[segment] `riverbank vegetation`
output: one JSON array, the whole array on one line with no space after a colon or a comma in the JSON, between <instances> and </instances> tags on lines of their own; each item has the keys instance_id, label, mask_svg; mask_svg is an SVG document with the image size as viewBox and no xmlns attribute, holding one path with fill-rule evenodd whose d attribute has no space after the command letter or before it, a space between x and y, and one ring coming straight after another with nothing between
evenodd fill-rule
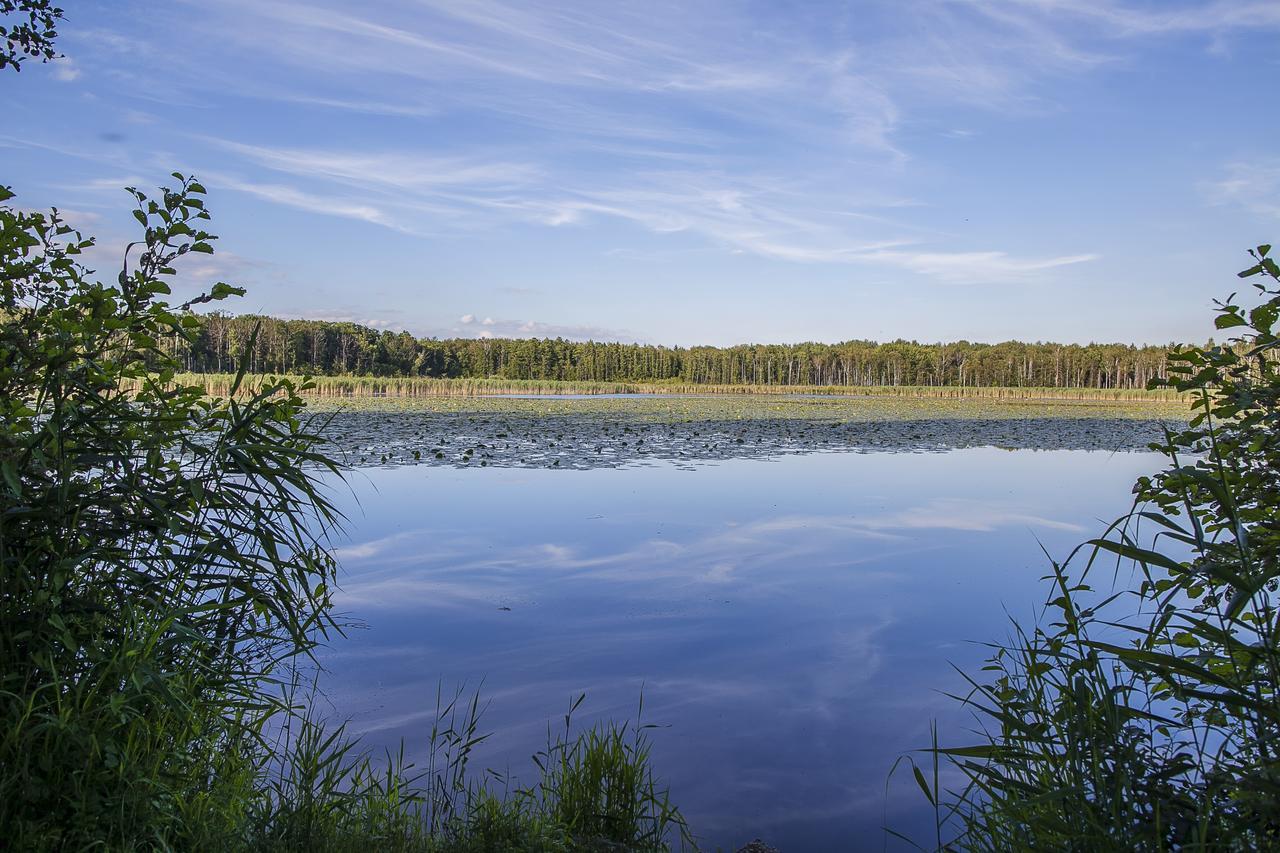
<instances>
[{"instance_id":1,"label":"riverbank vegetation","mask_svg":"<svg viewBox=\"0 0 1280 853\"><path fill-rule=\"evenodd\" d=\"M168 281L187 255L213 252L200 183L175 173L176 185L151 196L132 190L143 237L131 245L115 284L97 282L77 260L94 245L57 216L15 209L10 191L0 187L0 837L14 850L489 850L662 849L690 838L650 768L646 727L622 725L565 726L540 754L533 784L475 776L466 769L479 735L479 702L442 704L420 768L398 755L370 759L341 727L329 728L286 688L317 646L344 629L331 610L337 570L327 539L341 521L327 495L343 473L321 446L322 416L309 415L303 395L313 388L291 378L249 380L244 356L223 398L176 379L177 365L159 342L190 338L199 326L187 308L240 294L223 283L181 307L167 305Z\"/></svg>"},{"instance_id":2,"label":"riverbank vegetation","mask_svg":"<svg viewBox=\"0 0 1280 853\"><path fill-rule=\"evenodd\" d=\"M248 352L250 372L326 376L427 377L437 379L488 379L590 383L672 383L685 386L752 386L756 388L913 386L1113 389L1141 392L1152 379L1167 377L1168 356L1177 346L1003 342L997 344L846 341L838 344L746 345L727 347L678 347L554 339L436 339L378 330L352 323L213 313L202 314L191 339L171 339L168 353L192 373L228 373L242 349Z\"/></svg>"},{"instance_id":3,"label":"riverbank vegetation","mask_svg":"<svg viewBox=\"0 0 1280 853\"><path fill-rule=\"evenodd\" d=\"M530 379L348 376L308 376L308 398L409 398L578 395L583 396L622 395L770 396L796 395L828 397L864 397L935 400L954 400L1120 402L1146 403L1187 400L1185 395L1172 388L1075 388L983 386L825 386L688 384L677 381L653 382L594 382ZM209 395L227 396L236 380L233 373L182 373L176 378L180 383L203 387Z\"/></svg>"},{"instance_id":4,"label":"riverbank vegetation","mask_svg":"<svg viewBox=\"0 0 1280 853\"><path fill-rule=\"evenodd\" d=\"M916 780L937 810L936 847L957 850L1055 850L1088 851L1176 850L1250 851L1280 848L1280 610L1275 596L1280 582L1280 357L1280 268L1261 245L1243 276L1255 285L1259 299L1252 308L1222 302L1215 325L1235 335L1228 345L1184 349L1171 354L1168 379L1157 382L1195 396L1195 416L1186 429L1170 431L1155 446L1169 461L1162 473L1138 480L1134 510L1052 569L1052 591L1041 625L1015 627L1013 638L999 646L962 700L978 720L983 737L972 746L935 748L932 774L913 767Z\"/></svg>"}]
</instances>

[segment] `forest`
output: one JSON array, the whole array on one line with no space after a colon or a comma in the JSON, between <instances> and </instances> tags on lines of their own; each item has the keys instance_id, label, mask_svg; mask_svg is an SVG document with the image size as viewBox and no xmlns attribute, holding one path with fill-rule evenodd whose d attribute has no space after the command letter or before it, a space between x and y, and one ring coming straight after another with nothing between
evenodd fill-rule
<instances>
[{"instance_id":1,"label":"forest","mask_svg":"<svg viewBox=\"0 0 1280 853\"><path fill-rule=\"evenodd\" d=\"M668 382L684 384L779 386L935 386L1143 389L1151 380L1166 378L1168 356L1177 346L1138 346L1125 344L973 343L966 341L930 344L900 340L886 343L858 340L832 344L822 343L678 347L554 339L419 339L407 332L381 331L353 323L212 313L198 315L200 326L192 340L171 339L170 354L192 373L234 372L239 353L248 348L250 372L342 376L404 376L596 382Z\"/></svg>"}]
</instances>

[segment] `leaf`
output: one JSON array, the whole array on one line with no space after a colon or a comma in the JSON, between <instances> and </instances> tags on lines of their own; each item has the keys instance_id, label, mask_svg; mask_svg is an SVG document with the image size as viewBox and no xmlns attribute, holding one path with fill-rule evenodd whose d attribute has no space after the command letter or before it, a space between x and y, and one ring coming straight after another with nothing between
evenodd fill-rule
<instances>
[{"instance_id":1,"label":"leaf","mask_svg":"<svg viewBox=\"0 0 1280 853\"><path fill-rule=\"evenodd\" d=\"M1250 322L1254 328L1263 333L1269 333L1277 318L1280 313L1280 307L1273 303L1268 302L1255 307L1250 313Z\"/></svg>"},{"instance_id":2,"label":"leaf","mask_svg":"<svg viewBox=\"0 0 1280 853\"><path fill-rule=\"evenodd\" d=\"M1131 559L1147 565L1152 565L1167 569L1172 572L1181 572L1185 570L1185 566L1169 557L1156 551L1103 539L1092 539L1087 544L1116 554L1121 557Z\"/></svg>"},{"instance_id":3,"label":"leaf","mask_svg":"<svg viewBox=\"0 0 1280 853\"><path fill-rule=\"evenodd\" d=\"M218 282L212 288L209 295L213 300L221 300L232 296L243 297L246 293L245 288L241 287L232 286L222 282Z\"/></svg>"},{"instance_id":4,"label":"leaf","mask_svg":"<svg viewBox=\"0 0 1280 853\"><path fill-rule=\"evenodd\" d=\"M966 747L956 747L938 748L935 752L954 757L996 758L1002 752L1001 747L995 743L988 745L978 745Z\"/></svg>"},{"instance_id":5,"label":"leaf","mask_svg":"<svg viewBox=\"0 0 1280 853\"><path fill-rule=\"evenodd\" d=\"M921 770L913 762L912 767L913 775L918 785L931 805L936 805L933 793L931 791Z\"/></svg>"},{"instance_id":6,"label":"leaf","mask_svg":"<svg viewBox=\"0 0 1280 853\"><path fill-rule=\"evenodd\" d=\"M1220 329L1225 329L1240 326L1247 325L1247 321L1239 315L1234 313L1224 313L1218 315L1215 319L1215 328Z\"/></svg>"},{"instance_id":7,"label":"leaf","mask_svg":"<svg viewBox=\"0 0 1280 853\"><path fill-rule=\"evenodd\" d=\"M2 474L4 482L8 485L12 493L15 498L20 498L22 494L21 484L11 462L7 460L0 464L0 474Z\"/></svg>"}]
</instances>

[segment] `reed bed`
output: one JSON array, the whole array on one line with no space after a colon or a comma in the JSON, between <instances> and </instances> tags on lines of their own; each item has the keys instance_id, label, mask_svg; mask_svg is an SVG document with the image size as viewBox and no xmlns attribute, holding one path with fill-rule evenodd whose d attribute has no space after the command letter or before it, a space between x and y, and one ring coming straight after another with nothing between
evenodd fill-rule
<instances>
[{"instance_id":1,"label":"reed bed","mask_svg":"<svg viewBox=\"0 0 1280 853\"><path fill-rule=\"evenodd\" d=\"M306 396L325 398L391 397L395 398L572 395L654 395L667 394L724 396L785 395L935 399L1032 400L1090 402L1178 402L1188 399L1186 395L1171 389L1146 390L1142 389L947 386L810 386L788 385L721 385L678 383L634 383L528 380L493 378L469 378L321 376L311 378L312 387L304 392ZM234 382L234 374L179 374L177 381L204 387L210 396L227 396Z\"/></svg>"}]
</instances>

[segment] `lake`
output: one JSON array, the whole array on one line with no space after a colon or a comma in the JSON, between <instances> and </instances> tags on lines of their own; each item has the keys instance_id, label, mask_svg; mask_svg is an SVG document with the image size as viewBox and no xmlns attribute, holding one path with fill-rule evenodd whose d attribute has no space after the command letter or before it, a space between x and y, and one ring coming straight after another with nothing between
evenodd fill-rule
<instances>
[{"instance_id":1,"label":"lake","mask_svg":"<svg viewBox=\"0 0 1280 853\"><path fill-rule=\"evenodd\" d=\"M883 824L929 841L933 815L907 771L886 784L892 764L902 754L928 745L933 720L948 743L967 743L968 714L941 691L964 692L953 664L974 673L985 655L979 643L1005 637L1010 616L1033 621L1046 592L1047 552L1059 558L1129 508L1132 481L1161 467L1161 456L1134 449L1155 437L1151 420L1081 419L971 419L962 429L938 427L948 419L894 421L900 441L833 446L794 437L829 434L806 422L790 423L794 438L767 446L784 428L765 419L738 445L733 421L654 426L655 435L714 436L705 455L634 454L605 463L570 465L614 420L551 426L529 441L572 445L568 462L501 451L502 439L515 440L511 414L489 410L488 443L438 414L383 413L381 429L422 440L421 465L357 467L337 494L351 521L338 549L344 579L337 608L366 625L324 650L326 708L378 749L405 740L409 756L423 754L439 687L478 689L489 705L481 728L492 733L475 762L532 781L530 757L576 695L587 694L576 721L634 718L643 693L643 720L664 726L653 731L654 763L705 849L733 849L758 836L783 851L883 849ZM436 458L437 440L451 438L485 448ZM366 459L389 444L351 444ZM575 430L594 437L571 443L562 437Z\"/></svg>"}]
</instances>

